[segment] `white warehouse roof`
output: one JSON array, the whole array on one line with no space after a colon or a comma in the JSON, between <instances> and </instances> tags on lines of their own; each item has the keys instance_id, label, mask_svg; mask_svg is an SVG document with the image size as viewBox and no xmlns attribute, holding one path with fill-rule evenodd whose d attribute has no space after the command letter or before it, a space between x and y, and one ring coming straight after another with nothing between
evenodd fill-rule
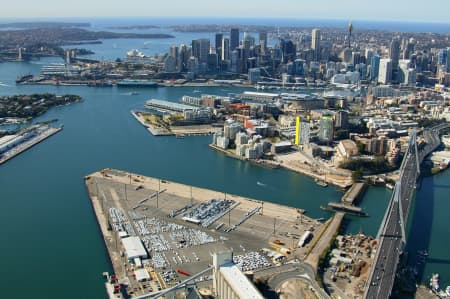
<instances>
[{"instance_id":1,"label":"white warehouse roof","mask_svg":"<svg viewBox=\"0 0 450 299\"><path fill-rule=\"evenodd\" d=\"M147 270L145 269L138 269L134 271L135 277L136 275L136 280L140 282L141 281L147 281L151 280L151 278Z\"/></svg>"},{"instance_id":2,"label":"white warehouse roof","mask_svg":"<svg viewBox=\"0 0 450 299\"><path fill-rule=\"evenodd\" d=\"M147 258L147 253L139 237L133 236L134 237L130 237L121 239L124 248L128 259L132 259L141 257L142 258Z\"/></svg>"},{"instance_id":3,"label":"white warehouse roof","mask_svg":"<svg viewBox=\"0 0 450 299\"><path fill-rule=\"evenodd\" d=\"M234 263L228 263L221 266L219 270L230 286L237 294L239 298L254 299L262 299L264 298L256 288L249 280L239 269Z\"/></svg>"}]
</instances>

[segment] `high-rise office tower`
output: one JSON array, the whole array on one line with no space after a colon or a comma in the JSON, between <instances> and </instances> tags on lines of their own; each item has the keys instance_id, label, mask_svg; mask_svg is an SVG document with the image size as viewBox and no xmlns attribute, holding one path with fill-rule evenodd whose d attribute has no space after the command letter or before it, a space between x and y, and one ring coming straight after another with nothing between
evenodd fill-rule
<instances>
[{"instance_id":1,"label":"high-rise office tower","mask_svg":"<svg viewBox=\"0 0 450 299\"><path fill-rule=\"evenodd\" d=\"M448 51L447 49L440 49L438 53L438 65L445 66L447 65Z\"/></svg>"},{"instance_id":2,"label":"high-rise office tower","mask_svg":"<svg viewBox=\"0 0 450 299\"><path fill-rule=\"evenodd\" d=\"M386 84L390 83L392 80L392 69L393 63L391 59L380 59L379 69L378 80L379 83Z\"/></svg>"},{"instance_id":3,"label":"high-rise office tower","mask_svg":"<svg viewBox=\"0 0 450 299\"><path fill-rule=\"evenodd\" d=\"M223 37L222 42L221 51L222 49L221 58L222 60L227 61L230 59L230 40L228 38L224 38Z\"/></svg>"},{"instance_id":4,"label":"high-rise office tower","mask_svg":"<svg viewBox=\"0 0 450 299\"><path fill-rule=\"evenodd\" d=\"M179 56L177 59L177 67L178 71L183 72L186 68L188 60L190 56L190 54L186 45L185 44L181 44L179 48Z\"/></svg>"},{"instance_id":5,"label":"high-rise office tower","mask_svg":"<svg viewBox=\"0 0 450 299\"><path fill-rule=\"evenodd\" d=\"M450 72L450 48L447 48L447 63L446 61L447 72Z\"/></svg>"},{"instance_id":6,"label":"high-rise office tower","mask_svg":"<svg viewBox=\"0 0 450 299\"><path fill-rule=\"evenodd\" d=\"M328 116L324 116L320 119L319 124L319 132L318 136L320 141L322 142L326 142L328 143L333 141L334 129L334 122L332 117Z\"/></svg>"},{"instance_id":7,"label":"high-rise office tower","mask_svg":"<svg viewBox=\"0 0 450 299\"><path fill-rule=\"evenodd\" d=\"M361 63L361 53L359 52L352 52L352 62L354 66L355 66L360 63Z\"/></svg>"},{"instance_id":8,"label":"high-rise office tower","mask_svg":"<svg viewBox=\"0 0 450 299\"><path fill-rule=\"evenodd\" d=\"M380 60L380 56L378 55L373 55L370 61L370 78L372 81L376 81L378 80L379 70Z\"/></svg>"},{"instance_id":9,"label":"high-rise office tower","mask_svg":"<svg viewBox=\"0 0 450 299\"><path fill-rule=\"evenodd\" d=\"M235 28L232 28L230 34L230 51L234 51L238 46L239 48L239 29Z\"/></svg>"},{"instance_id":10,"label":"high-rise office tower","mask_svg":"<svg viewBox=\"0 0 450 299\"><path fill-rule=\"evenodd\" d=\"M222 45L223 35L222 33L216 33L215 36L215 50L218 55L218 57L221 57L221 49Z\"/></svg>"},{"instance_id":11,"label":"high-rise office tower","mask_svg":"<svg viewBox=\"0 0 450 299\"><path fill-rule=\"evenodd\" d=\"M398 68L398 64L400 57L400 41L397 39L395 39L391 41L389 49L389 57L392 61L392 67L393 71L397 69Z\"/></svg>"},{"instance_id":12,"label":"high-rise office tower","mask_svg":"<svg viewBox=\"0 0 450 299\"><path fill-rule=\"evenodd\" d=\"M192 56L196 58L198 58L197 59L199 63L206 63L207 61L208 55L210 51L210 40L208 39L197 39L192 41Z\"/></svg>"},{"instance_id":13,"label":"high-rise office tower","mask_svg":"<svg viewBox=\"0 0 450 299\"><path fill-rule=\"evenodd\" d=\"M311 47L314 51L314 60L316 60L316 61L320 59L320 45L321 33L319 29L313 29L312 32L312 45Z\"/></svg>"},{"instance_id":14,"label":"high-rise office tower","mask_svg":"<svg viewBox=\"0 0 450 299\"><path fill-rule=\"evenodd\" d=\"M179 48L176 46L171 46L169 50L169 56L173 58L174 58L174 60L175 68L178 69L178 65L179 65L178 61L179 57Z\"/></svg>"},{"instance_id":15,"label":"high-rise office tower","mask_svg":"<svg viewBox=\"0 0 450 299\"><path fill-rule=\"evenodd\" d=\"M260 31L259 34L259 43L261 47L261 52L262 54L266 54L267 50L267 32L265 31Z\"/></svg>"},{"instance_id":16,"label":"high-rise office tower","mask_svg":"<svg viewBox=\"0 0 450 299\"><path fill-rule=\"evenodd\" d=\"M351 48L351 38L353 30L353 25L351 21L348 26L349 35L348 42L348 48Z\"/></svg>"}]
</instances>

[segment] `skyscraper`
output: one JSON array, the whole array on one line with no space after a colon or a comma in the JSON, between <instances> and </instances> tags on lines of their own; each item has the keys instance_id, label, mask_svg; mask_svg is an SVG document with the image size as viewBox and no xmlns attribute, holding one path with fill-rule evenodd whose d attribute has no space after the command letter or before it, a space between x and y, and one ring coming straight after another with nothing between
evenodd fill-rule
<instances>
[{"instance_id":1,"label":"skyscraper","mask_svg":"<svg viewBox=\"0 0 450 299\"><path fill-rule=\"evenodd\" d=\"M221 49L222 45L223 35L222 33L216 33L215 36L215 50L219 58L220 56L221 58Z\"/></svg>"},{"instance_id":2,"label":"skyscraper","mask_svg":"<svg viewBox=\"0 0 450 299\"><path fill-rule=\"evenodd\" d=\"M348 48L351 48L351 38L353 30L353 25L351 21L348 26L349 33L348 44Z\"/></svg>"},{"instance_id":3,"label":"skyscraper","mask_svg":"<svg viewBox=\"0 0 450 299\"><path fill-rule=\"evenodd\" d=\"M199 63L206 63L210 49L210 40L208 39L197 39L192 41L192 57L193 55L197 59Z\"/></svg>"},{"instance_id":4,"label":"skyscraper","mask_svg":"<svg viewBox=\"0 0 450 299\"><path fill-rule=\"evenodd\" d=\"M380 59L379 69L378 80L379 83L386 84L390 83L392 79L392 66L393 64L391 59Z\"/></svg>"},{"instance_id":5,"label":"skyscraper","mask_svg":"<svg viewBox=\"0 0 450 299\"><path fill-rule=\"evenodd\" d=\"M179 54L179 48L176 46L171 46L169 50L169 56L173 58L174 58L175 69L178 69L179 63L178 64Z\"/></svg>"},{"instance_id":6,"label":"skyscraper","mask_svg":"<svg viewBox=\"0 0 450 299\"><path fill-rule=\"evenodd\" d=\"M320 58L320 45L321 33L319 29L313 29L312 32L312 47L311 47L314 51L314 60L318 61Z\"/></svg>"},{"instance_id":7,"label":"skyscraper","mask_svg":"<svg viewBox=\"0 0 450 299\"><path fill-rule=\"evenodd\" d=\"M438 65L446 66L447 65L448 55L448 49L440 49L438 53Z\"/></svg>"},{"instance_id":8,"label":"skyscraper","mask_svg":"<svg viewBox=\"0 0 450 299\"><path fill-rule=\"evenodd\" d=\"M373 55L370 61L370 79L373 81L377 81L378 79L380 63L380 56L378 55Z\"/></svg>"},{"instance_id":9,"label":"skyscraper","mask_svg":"<svg viewBox=\"0 0 450 299\"><path fill-rule=\"evenodd\" d=\"M238 46L239 48L239 29L235 28L232 28L230 34L230 51L234 51Z\"/></svg>"},{"instance_id":10,"label":"skyscraper","mask_svg":"<svg viewBox=\"0 0 450 299\"><path fill-rule=\"evenodd\" d=\"M190 54L188 48L185 44L181 44L179 48L179 56L177 60L177 67L178 71L182 72L186 70L188 59L189 61Z\"/></svg>"},{"instance_id":11,"label":"skyscraper","mask_svg":"<svg viewBox=\"0 0 450 299\"><path fill-rule=\"evenodd\" d=\"M398 65L400 57L400 41L397 39L393 39L390 44L389 51L389 57L392 61L392 70L395 71L398 69Z\"/></svg>"},{"instance_id":12,"label":"skyscraper","mask_svg":"<svg viewBox=\"0 0 450 299\"><path fill-rule=\"evenodd\" d=\"M447 48L447 61L446 65L447 69L447 72L450 72L450 48Z\"/></svg>"},{"instance_id":13,"label":"skyscraper","mask_svg":"<svg viewBox=\"0 0 450 299\"><path fill-rule=\"evenodd\" d=\"M222 44L221 51L222 49L221 58L222 60L227 61L230 59L230 40L227 38L223 38L222 40Z\"/></svg>"},{"instance_id":14,"label":"skyscraper","mask_svg":"<svg viewBox=\"0 0 450 299\"><path fill-rule=\"evenodd\" d=\"M320 141L322 142L326 142L328 143L333 141L334 129L334 122L332 117L330 116L324 116L320 119L319 124L319 132L318 136Z\"/></svg>"},{"instance_id":15,"label":"skyscraper","mask_svg":"<svg viewBox=\"0 0 450 299\"><path fill-rule=\"evenodd\" d=\"M260 31L259 34L259 43L261 47L261 52L262 54L266 54L267 50L267 32L265 31Z\"/></svg>"}]
</instances>

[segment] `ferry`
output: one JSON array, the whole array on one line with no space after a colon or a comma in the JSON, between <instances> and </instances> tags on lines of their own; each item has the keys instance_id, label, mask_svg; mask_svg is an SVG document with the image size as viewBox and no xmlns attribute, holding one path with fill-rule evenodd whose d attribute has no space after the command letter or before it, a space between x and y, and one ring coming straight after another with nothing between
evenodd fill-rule
<instances>
[{"instance_id":1,"label":"ferry","mask_svg":"<svg viewBox=\"0 0 450 299\"><path fill-rule=\"evenodd\" d=\"M316 179L315 180L316 184L323 187L327 187L328 185L328 183L324 181Z\"/></svg>"},{"instance_id":2,"label":"ferry","mask_svg":"<svg viewBox=\"0 0 450 299\"><path fill-rule=\"evenodd\" d=\"M33 75L29 74L21 76L20 76L16 78L16 84L19 84L27 81L33 78Z\"/></svg>"},{"instance_id":3,"label":"ferry","mask_svg":"<svg viewBox=\"0 0 450 299\"><path fill-rule=\"evenodd\" d=\"M417 251L418 254L422 256L427 257L429 255L428 251L424 250L421 250Z\"/></svg>"}]
</instances>

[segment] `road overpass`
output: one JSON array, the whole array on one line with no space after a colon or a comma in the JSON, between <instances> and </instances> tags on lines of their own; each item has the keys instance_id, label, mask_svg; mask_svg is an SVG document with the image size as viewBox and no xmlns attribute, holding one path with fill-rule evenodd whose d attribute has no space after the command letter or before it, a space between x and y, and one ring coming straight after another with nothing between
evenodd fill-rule
<instances>
[{"instance_id":1,"label":"road overpass","mask_svg":"<svg viewBox=\"0 0 450 299\"><path fill-rule=\"evenodd\" d=\"M422 134L427 144L423 147L419 151L417 147L416 132L411 133L408 149L401 164L399 178L395 185L389 205L377 235L378 247L373 265L366 286L364 297L370 299L389 298L391 294L396 275L397 267L406 242L406 236L405 227L408 220L412 199L414 194L417 180L420 174L420 164L426 156L436 149L440 144L439 132L443 129L448 128L450 124L444 123L425 130Z\"/></svg>"}]
</instances>

